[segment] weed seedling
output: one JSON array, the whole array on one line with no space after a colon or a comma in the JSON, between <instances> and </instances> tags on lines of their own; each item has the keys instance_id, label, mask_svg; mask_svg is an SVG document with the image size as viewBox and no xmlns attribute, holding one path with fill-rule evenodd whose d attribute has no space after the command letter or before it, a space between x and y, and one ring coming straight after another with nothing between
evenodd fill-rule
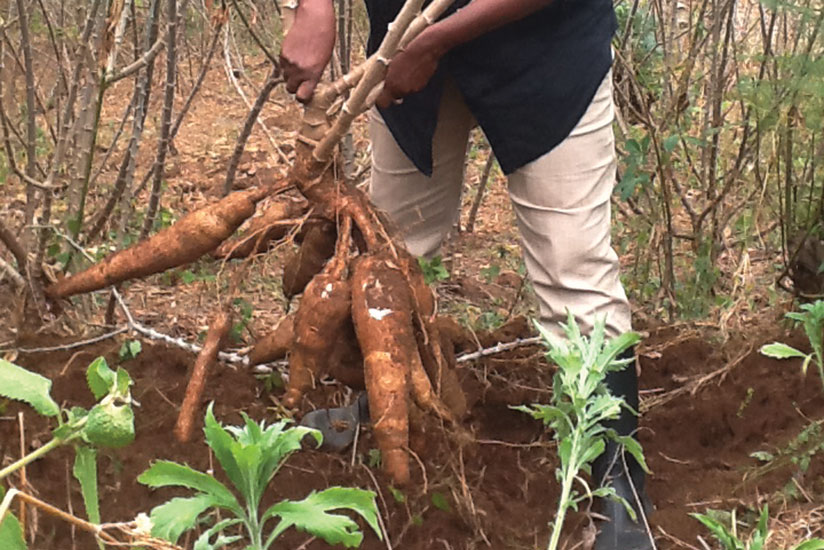
<instances>
[{"instance_id":1,"label":"weed seedling","mask_svg":"<svg viewBox=\"0 0 824 550\"><path fill-rule=\"evenodd\" d=\"M823 387L824 384L824 329L824 301L816 300L816 302L800 305L802 311L786 313L786 317L802 324L803 328L813 351L809 355L786 344L777 342L760 347L760 353L766 356L778 359L799 358L803 359L802 366L802 373L806 374L809 364L814 360L819 372Z\"/></svg>"},{"instance_id":2,"label":"weed seedling","mask_svg":"<svg viewBox=\"0 0 824 550\"><path fill-rule=\"evenodd\" d=\"M236 526L242 527L248 540L247 550L267 550L284 531L293 526L322 539L330 544L342 544L347 547L358 547L364 537L357 523L346 515L329 513L333 510L346 509L360 515L381 539L382 535L378 523L374 492L354 488L332 487L320 492L313 492L302 501L282 500L260 513L261 499L270 482L291 454L300 449L304 436L311 435L320 446L323 436L316 430L299 426L287 428L287 419L268 426L264 422L256 423L244 414L245 425L224 427L215 420L211 403L206 414L204 430L207 442L235 490L235 493L211 475L197 471L185 465L160 460L139 476L138 481L153 488L172 486L189 488L197 493L193 496L175 498L151 510L152 535L175 543L184 531L194 528L206 512L222 510L221 519L201 534L193 546L197 550L215 550L240 540ZM266 523L275 518L280 520L266 535Z\"/></svg>"},{"instance_id":3,"label":"weed seedling","mask_svg":"<svg viewBox=\"0 0 824 550\"><path fill-rule=\"evenodd\" d=\"M730 513L730 527L721 521L717 512L705 514L692 513L691 516L701 522L713 535L719 542L724 550L764 550L770 532L768 528L768 520L769 516L768 505L765 505L760 513L759 519L749 538L745 543L739 536L735 509ZM805 541L795 546L790 550L819 550L824 549L824 540L816 538Z\"/></svg>"},{"instance_id":4,"label":"weed seedling","mask_svg":"<svg viewBox=\"0 0 824 550\"><path fill-rule=\"evenodd\" d=\"M570 313L567 324L562 324L567 340L555 337L536 323L548 352L548 358L558 366L550 405L536 404L515 408L531 415L553 430L555 439L558 443L559 466L555 474L561 485L561 492L547 550L557 549L565 516L569 509L577 509L579 503L596 497L620 499L612 487L606 486L592 490L580 474L581 470L591 475L591 463L605 451L607 438L613 439L635 458L643 468L647 469L640 444L633 437L622 436L603 427L603 421L617 418L625 404L622 399L611 395L604 384L606 373L632 367L629 359L618 359L619 355L641 339L637 333L628 332L608 341L605 337L605 319L597 320L590 337L584 337ZM628 503L623 502L631 516L636 515ZM575 489L576 481L581 491Z\"/></svg>"},{"instance_id":5,"label":"weed seedling","mask_svg":"<svg viewBox=\"0 0 824 550\"><path fill-rule=\"evenodd\" d=\"M432 285L431 284L449 279L450 273L443 264L441 256L438 255L430 259L422 257L418 258L419 265L423 273L426 284Z\"/></svg>"},{"instance_id":6,"label":"weed seedling","mask_svg":"<svg viewBox=\"0 0 824 550\"><path fill-rule=\"evenodd\" d=\"M122 368L112 372L104 358L100 357L91 363L86 374L88 386L98 402L88 411L78 406L62 410L50 396L51 380L4 360L0 359L0 396L27 403L40 415L57 418L58 425L54 430L50 441L5 468L0 469L0 480L63 445L73 445L75 449L74 476L79 482L87 515L91 523L100 524L100 516L97 477L97 447L119 448L134 441L134 416L131 406L130 388L132 381L128 373ZM5 522L0 506L0 548L26 548L23 539L18 537L17 520L12 516ZM13 498L14 492L9 492L8 499Z\"/></svg>"}]
</instances>

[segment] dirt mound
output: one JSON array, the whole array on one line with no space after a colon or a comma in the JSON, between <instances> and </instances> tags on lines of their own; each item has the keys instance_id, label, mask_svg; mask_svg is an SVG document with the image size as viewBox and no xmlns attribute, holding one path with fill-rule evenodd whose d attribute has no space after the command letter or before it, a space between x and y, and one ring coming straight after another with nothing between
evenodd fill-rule
<instances>
[{"instance_id":1,"label":"dirt mound","mask_svg":"<svg viewBox=\"0 0 824 550\"><path fill-rule=\"evenodd\" d=\"M266 499L303 498L312 490L336 484L374 489L380 483L379 505L394 548L512 549L544 547L557 494L554 451L550 437L539 424L509 406L547 400L552 372L538 347L526 347L461 366L461 380L472 406L467 422L478 440L461 448L435 423L425 426L427 437L411 440L420 461L413 461L413 487L401 492L390 487L370 463L375 445L368 428L360 434L356 454L331 455L309 450L296 454L275 478ZM754 451L768 451L777 457L810 421L824 418L824 392L814 371L802 378L795 364L772 361L757 354L758 343L734 343L722 348L698 337L680 341L675 331L662 331L647 340L641 354L643 415L641 437L653 474L648 487L656 508L651 521L660 548L679 547L678 539L692 545L706 531L687 513L754 505L767 497L788 498L787 484L798 485L808 505L821 504L822 461L813 459L805 474L792 463L763 475L754 475L759 462L750 456ZM145 343L138 357L123 363L135 380L134 397L141 403L136 413L137 440L126 449L101 452L100 468L103 521L125 521L179 493L163 490L152 493L134 480L155 459L172 459L206 471L214 465L201 437L186 445L176 442L171 433L194 357L181 351ZM207 385L205 400L216 401L216 415L225 423L238 423L241 409L254 418L274 418L279 388L269 394L262 383L243 369L223 367L214 371ZM116 364L118 345L112 342L77 352L59 352L22 356L16 362L53 378L56 400L86 406L92 403L84 381L85 364L100 353ZM71 476L71 452L63 449L28 467L33 492L64 509L81 510L80 490ZM38 518L34 549L91 548L91 538L41 514ZM0 427L0 450L7 460L18 453L17 405L7 404ZM308 406L326 406L346 400L346 390L333 383L320 386L307 397ZM27 441L31 447L48 440L47 424L26 411ZM582 513L572 518L568 548L576 543L589 522ZM299 548L310 537L295 531L284 538L281 548ZM387 547L368 533L362 547L369 550ZM315 540L302 548L319 549L327 546Z\"/></svg>"}]
</instances>

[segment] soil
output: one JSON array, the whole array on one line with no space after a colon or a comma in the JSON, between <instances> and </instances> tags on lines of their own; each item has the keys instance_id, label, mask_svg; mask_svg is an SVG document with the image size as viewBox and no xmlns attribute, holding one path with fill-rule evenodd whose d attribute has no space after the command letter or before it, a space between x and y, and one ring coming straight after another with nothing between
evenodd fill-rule
<instances>
[{"instance_id":1,"label":"soil","mask_svg":"<svg viewBox=\"0 0 824 550\"><path fill-rule=\"evenodd\" d=\"M814 371L802 376L794 364L767 359L756 352L759 344L786 334L720 346L694 332L653 328L640 351L643 420L640 436L652 473L647 488L656 508L650 520L660 548L673 548L695 543L706 531L687 514L712 509L752 508L770 500L775 511L784 506L819 506L824 465L816 458L805 473L791 463L766 475L757 475L759 462L749 455L757 450L778 454L811 420L824 417L824 393ZM543 548L557 497L551 437L541 425L509 406L547 400L551 371L538 347L526 347L460 367L462 382L473 406L466 422L478 440L459 448L436 426L428 426L425 446L415 445L421 462L415 467L413 485L399 493L369 464L370 450L375 446L367 427L360 435L356 451L337 455L306 449L295 454L271 484L266 500L303 498L311 491L335 485L380 488L380 506L393 548ZM74 351L20 355L15 361L54 380L53 394L59 402L89 406L92 402L84 377L85 366L98 354L127 369L135 380L133 395L140 404L136 414L137 440L124 450L103 451L99 462L104 521L126 521L179 493L173 490L150 491L134 480L155 459L177 460L202 470L214 467L201 435L188 444L178 443L171 434L194 356L181 350L148 343L134 360L118 361L119 343L113 341ZM227 425L240 422L240 410L257 419L275 419L273 396L249 371L223 366L210 376L204 402L215 401L216 416ZM29 466L27 474L33 493L65 510L81 510L79 487L69 476L73 452L64 448ZM92 538L42 514L36 520L36 537L32 549L93 548ZM14 457L19 439L16 404L7 404L0 425L2 454ZM305 407L327 406L345 398L345 389L331 382L308 395ZM31 449L50 438L47 423L26 411L26 442ZM570 518L566 547L586 538L588 522L584 513ZM325 548L319 540L304 545L308 535L292 532L284 536L281 548ZM525 330L528 324L519 321L495 334L480 336L489 341ZM362 547L369 550L387 547L368 533ZM782 489L797 483L801 493ZM26 347L53 342L25 341Z\"/></svg>"}]
</instances>

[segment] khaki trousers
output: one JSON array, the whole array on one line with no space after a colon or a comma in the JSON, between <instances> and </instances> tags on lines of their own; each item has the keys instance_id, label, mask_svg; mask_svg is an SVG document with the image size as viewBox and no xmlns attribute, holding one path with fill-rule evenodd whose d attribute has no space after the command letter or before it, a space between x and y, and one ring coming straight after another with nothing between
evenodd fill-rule
<instances>
[{"instance_id":1,"label":"khaki trousers","mask_svg":"<svg viewBox=\"0 0 824 550\"><path fill-rule=\"evenodd\" d=\"M519 228L526 267L539 302L541 323L548 331L561 335L559 323L566 321L568 309L584 331L589 331L596 317L606 316L608 336L614 336L631 329L630 308L619 278L619 262L610 240L610 197L615 181L616 162L612 126L613 117L612 82L610 72L600 86L586 113L567 139L551 151L508 176L508 188ZM444 92L433 142L433 176L422 175L401 150L375 108L370 114L370 131L372 142L372 175L370 191L374 203L389 214L402 233L411 252L418 256L432 256L459 218L467 141L475 122L456 87L450 82Z\"/></svg>"}]
</instances>

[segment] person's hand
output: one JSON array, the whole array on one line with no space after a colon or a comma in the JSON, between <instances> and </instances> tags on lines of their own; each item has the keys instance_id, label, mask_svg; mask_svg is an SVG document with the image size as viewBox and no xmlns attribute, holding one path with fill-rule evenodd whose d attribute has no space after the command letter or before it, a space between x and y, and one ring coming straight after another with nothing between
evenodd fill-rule
<instances>
[{"instance_id":1,"label":"person's hand","mask_svg":"<svg viewBox=\"0 0 824 550\"><path fill-rule=\"evenodd\" d=\"M446 49L442 44L436 33L424 31L417 37L403 50L398 52L390 62L382 91L375 103L382 108L399 103L405 96L422 90L432 77L437 69L438 64Z\"/></svg>"},{"instance_id":2,"label":"person's hand","mask_svg":"<svg viewBox=\"0 0 824 550\"><path fill-rule=\"evenodd\" d=\"M301 0L296 12L294 22L283 42L280 55L280 61L287 91L296 94L296 99L302 103L309 102L326 66L331 58L335 41L335 14L332 0Z\"/></svg>"}]
</instances>

